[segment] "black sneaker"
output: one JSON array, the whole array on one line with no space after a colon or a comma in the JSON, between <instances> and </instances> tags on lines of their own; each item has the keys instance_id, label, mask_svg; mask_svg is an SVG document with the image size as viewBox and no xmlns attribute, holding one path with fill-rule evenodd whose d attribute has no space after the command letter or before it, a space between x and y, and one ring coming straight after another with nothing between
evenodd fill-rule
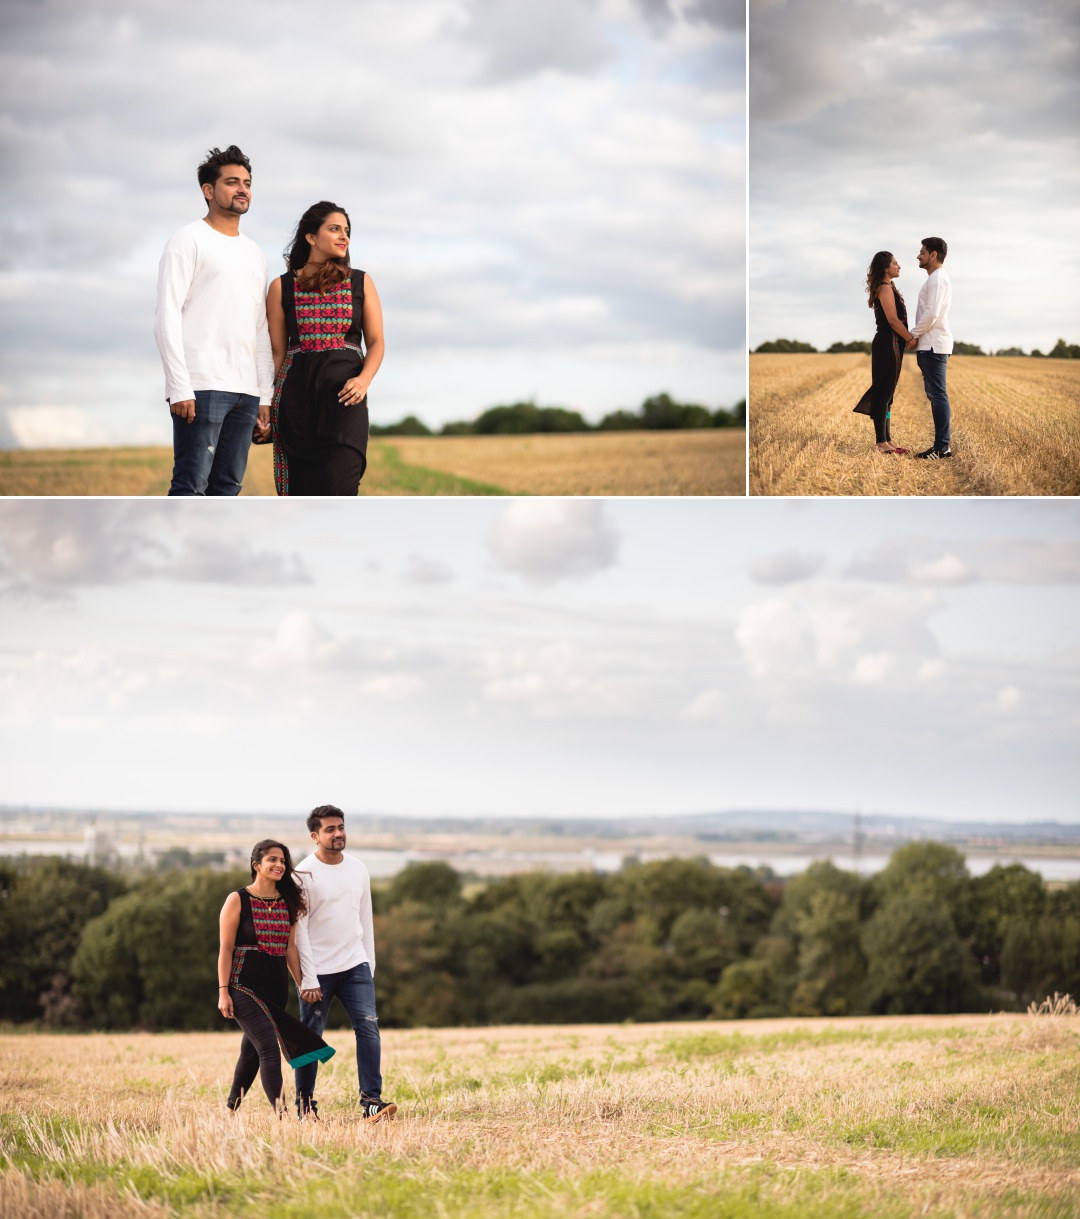
<instances>
[{"instance_id":1,"label":"black sneaker","mask_svg":"<svg viewBox=\"0 0 1080 1219\"><path fill-rule=\"evenodd\" d=\"M298 1120L303 1121L312 1121L316 1122L320 1121L317 1106L317 1102L311 1098L302 1099L298 1098L296 1103Z\"/></svg>"},{"instance_id":2,"label":"black sneaker","mask_svg":"<svg viewBox=\"0 0 1080 1219\"><path fill-rule=\"evenodd\" d=\"M951 458L953 455L951 447L940 448L932 445L930 448L915 455L919 458L930 460L935 460L943 458Z\"/></svg>"},{"instance_id":3,"label":"black sneaker","mask_svg":"<svg viewBox=\"0 0 1080 1219\"><path fill-rule=\"evenodd\" d=\"M380 1099L366 1100L361 1103L361 1110L364 1121L372 1123L392 1118L398 1108L396 1104L384 1102Z\"/></svg>"}]
</instances>

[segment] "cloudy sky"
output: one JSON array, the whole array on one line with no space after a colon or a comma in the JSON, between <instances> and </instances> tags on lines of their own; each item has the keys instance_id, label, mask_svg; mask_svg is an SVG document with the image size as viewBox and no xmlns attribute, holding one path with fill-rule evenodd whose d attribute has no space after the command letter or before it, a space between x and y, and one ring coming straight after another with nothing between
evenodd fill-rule
<instances>
[{"instance_id":1,"label":"cloudy sky","mask_svg":"<svg viewBox=\"0 0 1080 1219\"><path fill-rule=\"evenodd\" d=\"M900 288L912 307L925 277L915 258L923 236L942 236L949 245L947 264L955 288L951 324L956 338L994 350L1010 346L1047 351L1059 336L1080 343L1080 6L1069 0L750 0L750 346L775 337L799 338L818 347L872 336L873 324L865 299L865 271L876 250L892 250L901 266Z\"/></svg>"},{"instance_id":2,"label":"cloudy sky","mask_svg":"<svg viewBox=\"0 0 1080 1219\"><path fill-rule=\"evenodd\" d=\"M0 804L286 812L328 801L356 811L439 814L650 814L748 808L823 809L1017 820L1075 819L1080 725L1080 508L1068 501L888 502L808 501L540 500L459 500L453 513L431 513L423 501L370 501L362 515L322 502L153 503L149 501L10 501L0 503L0 716L6 755L0 774Z\"/></svg>"},{"instance_id":3,"label":"cloudy sky","mask_svg":"<svg viewBox=\"0 0 1080 1219\"><path fill-rule=\"evenodd\" d=\"M238 143L253 161L253 204L242 230L263 247L273 275L282 269L281 250L303 209L328 197L350 210L354 264L370 272L384 302L388 355L370 399L375 420L390 422L414 412L433 426L520 398L581 409L592 420L663 390L710 406L731 405L745 395L745 32L742 0L385 0L318 8L291 0L168 0L11 0L3 5L0 338L5 373L0 398L0 447L171 442L162 375L152 335L156 269L162 246L177 228L205 214L194 171L208 147Z\"/></svg>"}]
</instances>

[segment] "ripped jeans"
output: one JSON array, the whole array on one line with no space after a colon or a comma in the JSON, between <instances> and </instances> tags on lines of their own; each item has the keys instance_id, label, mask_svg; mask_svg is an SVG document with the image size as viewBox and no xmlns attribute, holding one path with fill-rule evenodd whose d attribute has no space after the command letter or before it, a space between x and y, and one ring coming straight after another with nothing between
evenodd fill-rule
<instances>
[{"instance_id":1,"label":"ripped jeans","mask_svg":"<svg viewBox=\"0 0 1080 1219\"><path fill-rule=\"evenodd\" d=\"M376 1013L374 984L368 963L364 962L344 972L317 975L323 1000L311 1005L300 999L300 1018L306 1026L321 1036L325 1028L330 1004L336 995L345 1009L356 1038L356 1057L360 1097L362 1101L381 1099L381 1044ZM318 1063L313 1062L295 1070L295 1086L298 1105L310 1101L314 1094Z\"/></svg>"}]
</instances>

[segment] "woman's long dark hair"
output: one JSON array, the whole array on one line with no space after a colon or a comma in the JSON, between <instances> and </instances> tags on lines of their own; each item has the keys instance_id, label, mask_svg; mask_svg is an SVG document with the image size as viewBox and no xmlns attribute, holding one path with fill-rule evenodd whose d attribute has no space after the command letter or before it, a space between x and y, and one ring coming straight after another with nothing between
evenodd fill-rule
<instances>
[{"instance_id":1,"label":"woman's long dark hair","mask_svg":"<svg viewBox=\"0 0 1080 1219\"><path fill-rule=\"evenodd\" d=\"M878 291L885 281L885 273L893 261L893 253L886 251L881 251L874 255L868 268L867 277L868 306L872 309L877 297Z\"/></svg>"},{"instance_id":2,"label":"woman's long dark hair","mask_svg":"<svg viewBox=\"0 0 1080 1219\"><path fill-rule=\"evenodd\" d=\"M285 873L277 883L278 892L284 899L289 912L290 925L294 925L299 917L307 912L307 908L303 893L295 881L293 874L293 866L289 849L282 843L276 840L264 839L254 845L250 858L252 881L256 876L256 866L270 849L275 847L281 850L284 859Z\"/></svg>"},{"instance_id":3,"label":"woman's long dark hair","mask_svg":"<svg viewBox=\"0 0 1080 1219\"><path fill-rule=\"evenodd\" d=\"M309 207L300 218L289 244L283 252L288 269L297 274L308 262L311 248L306 238L317 233L330 214L339 213L344 216L351 237L351 221L346 210L334 203L323 200ZM306 289L324 293L349 278L352 273L348 250L344 257L330 259L321 265L317 273L305 285Z\"/></svg>"}]
</instances>

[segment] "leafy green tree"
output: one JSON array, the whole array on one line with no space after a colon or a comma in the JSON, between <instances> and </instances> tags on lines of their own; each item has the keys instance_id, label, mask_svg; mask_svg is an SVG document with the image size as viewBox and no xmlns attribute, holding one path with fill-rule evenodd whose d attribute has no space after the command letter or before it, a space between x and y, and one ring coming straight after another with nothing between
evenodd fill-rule
<instances>
[{"instance_id":1,"label":"leafy green tree","mask_svg":"<svg viewBox=\"0 0 1080 1219\"><path fill-rule=\"evenodd\" d=\"M1021 357L1025 356L1025 352L1019 347L1014 346L998 350L993 354L997 357Z\"/></svg>"},{"instance_id":2,"label":"leafy green tree","mask_svg":"<svg viewBox=\"0 0 1080 1219\"><path fill-rule=\"evenodd\" d=\"M1051 358L1064 358L1073 359L1080 358L1080 346L1073 344L1068 344L1064 339L1059 338L1054 347L1047 355Z\"/></svg>"},{"instance_id":3,"label":"leafy green tree","mask_svg":"<svg viewBox=\"0 0 1080 1219\"><path fill-rule=\"evenodd\" d=\"M817 349L812 345L805 342L782 338L761 343L754 353L817 353Z\"/></svg>"},{"instance_id":4,"label":"leafy green tree","mask_svg":"<svg viewBox=\"0 0 1080 1219\"><path fill-rule=\"evenodd\" d=\"M965 938L973 933L974 902L971 879L962 853L955 848L936 841L912 841L896 849L885 868L874 878L873 889L880 899L887 901L902 895L923 895L930 901L942 904L949 914L959 935Z\"/></svg>"},{"instance_id":5,"label":"leafy green tree","mask_svg":"<svg viewBox=\"0 0 1080 1219\"><path fill-rule=\"evenodd\" d=\"M640 414L622 409L604 415L598 426L598 430L605 431L617 431L640 430L643 426L643 421Z\"/></svg>"},{"instance_id":6,"label":"leafy green tree","mask_svg":"<svg viewBox=\"0 0 1080 1219\"><path fill-rule=\"evenodd\" d=\"M720 980L710 993L713 1015L722 1019L766 1018L786 1015L791 992L794 964L790 942L783 937L764 935L754 946L752 957L735 962L724 970Z\"/></svg>"},{"instance_id":7,"label":"leafy green tree","mask_svg":"<svg viewBox=\"0 0 1080 1219\"><path fill-rule=\"evenodd\" d=\"M873 907L871 885L855 873L840 870L830 861L816 861L785 885L781 906L773 920L772 931L790 939L797 963L796 980L790 1003L792 1015L840 1015L865 1010L865 986L866 964L861 945L861 927Z\"/></svg>"},{"instance_id":8,"label":"leafy green tree","mask_svg":"<svg viewBox=\"0 0 1080 1219\"><path fill-rule=\"evenodd\" d=\"M218 1027L221 1021L216 1005L219 912L229 891L247 882L248 876L196 870L172 872L146 880L85 927L72 966L74 991L87 1021L95 1027L116 1028L135 1024L148 1029L194 1030Z\"/></svg>"},{"instance_id":9,"label":"leafy green tree","mask_svg":"<svg viewBox=\"0 0 1080 1219\"><path fill-rule=\"evenodd\" d=\"M441 931L439 919L431 907L414 901L404 901L387 912L373 917L377 954L376 982L378 993L380 1023L390 1027L433 1027L468 1022L470 1014L462 1005L459 985L452 967L453 952Z\"/></svg>"},{"instance_id":10,"label":"leafy green tree","mask_svg":"<svg viewBox=\"0 0 1080 1219\"><path fill-rule=\"evenodd\" d=\"M974 917L972 948L984 985L1003 986L1002 953L1010 928L1022 924L1037 924L1047 908L1047 892L1041 876L1020 864L996 865L986 873L971 882Z\"/></svg>"},{"instance_id":11,"label":"leafy green tree","mask_svg":"<svg viewBox=\"0 0 1080 1219\"><path fill-rule=\"evenodd\" d=\"M683 406L672 399L666 392L647 398L644 402L641 409L642 421L645 428L667 430L683 427Z\"/></svg>"},{"instance_id":12,"label":"leafy green tree","mask_svg":"<svg viewBox=\"0 0 1080 1219\"><path fill-rule=\"evenodd\" d=\"M443 909L461 900L461 877L448 863L441 861L412 862L394 876L381 898L381 905L388 910L407 901L438 909Z\"/></svg>"},{"instance_id":13,"label":"leafy green tree","mask_svg":"<svg viewBox=\"0 0 1080 1219\"><path fill-rule=\"evenodd\" d=\"M61 1020L66 1023L73 1011L63 1000L70 992L72 962L84 926L105 910L111 900L125 890L124 880L106 870L60 859L32 860L9 870L0 904L0 1019L18 1022L64 1013Z\"/></svg>"},{"instance_id":14,"label":"leafy green tree","mask_svg":"<svg viewBox=\"0 0 1080 1219\"><path fill-rule=\"evenodd\" d=\"M958 341L954 341L953 353L957 355L985 356L986 354L979 345Z\"/></svg>"},{"instance_id":15,"label":"leafy green tree","mask_svg":"<svg viewBox=\"0 0 1080 1219\"><path fill-rule=\"evenodd\" d=\"M372 424L370 428L371 434L375 436L416 436L425 437L433 434L431 429L421 420L411 413L398 422L386 425Z\"/></svg>"},{"instance_id":16,"label":"leafy green tree","mask_svg":"<svg viewBox=\"0 0 1080 1219\"><path fill-rule=\"evenodd\" d=\"M974 997L975 977L973 961L957 932L947 905L926 889L918 894L890 896L878 909L863 930L862 945L867 961L868 1006L872 1012L887 1014L917 1014L946 1013L964 1010Z\"/></svg>"},{"instance_id":17,"label":"leafy green tree","mask_svg":"<svg viewBox=\"0 0 1080 1219\"><path fill-rule=\"evenodd\" d=\"M872 350L872 346L871 341L861 340L844 343L838 341L831 344L826 353L856 353L871 354Z\"/></svg>"}]
</instances>

